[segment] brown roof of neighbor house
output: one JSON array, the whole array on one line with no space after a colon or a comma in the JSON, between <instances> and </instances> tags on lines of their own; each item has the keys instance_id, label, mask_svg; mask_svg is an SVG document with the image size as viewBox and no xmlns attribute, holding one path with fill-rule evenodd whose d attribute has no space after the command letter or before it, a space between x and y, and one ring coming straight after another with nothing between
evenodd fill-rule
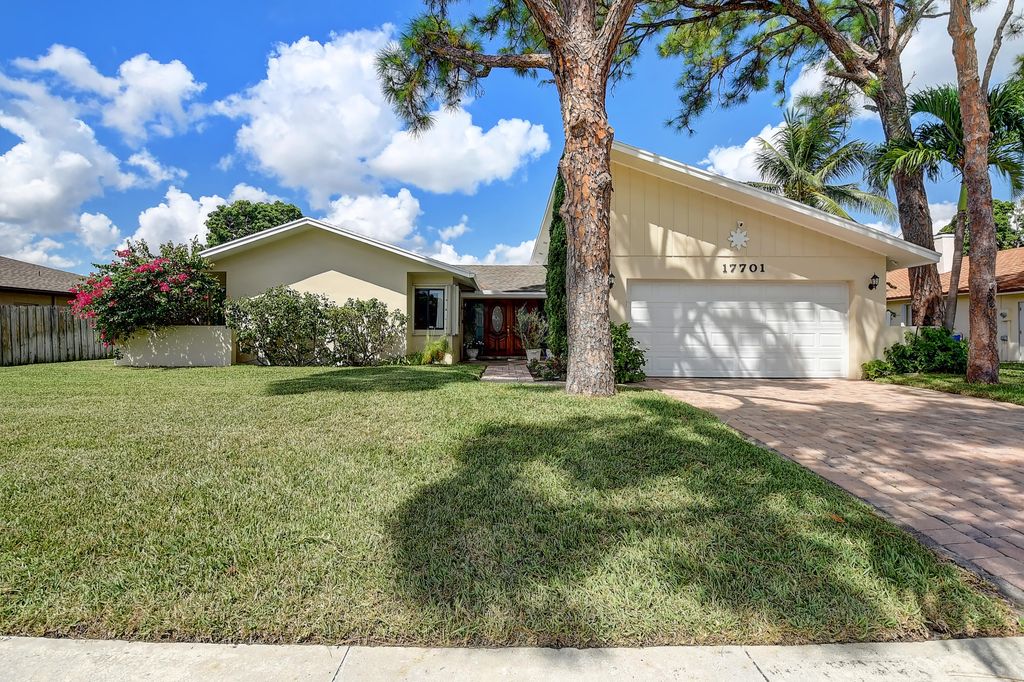
<instances>
[{"instance_id":1,"label":"brown roof of neighbor house","mask_svg":"<svg viewBox=\"0 0 1024 682\"><path fill-rule=\"evenodd\" d=\"M6 257L0 256L0 289L12 289L53 293L67 293L84 278L80 275Z\"/></svg>"},{"instance_id":2,"label":"brown roof of neighbor house","mask_svg":"<svg viewBox=\"0 0 1024 682\"><path fill-rule=\"evenodd\" d=\"M481 290L510 293L531 293L544 294L546 287L546 267L542 265L463 265L462 267L475 275L476 282Z\"/></svg>"},{"instance_id":3,"label":"brown roof of neighbor house","mask_svg":"<svg viewBox=\"0 0 1024 682\"><path fill-rule=\"evenodd\" d=\"M998 292L1024 291L1024 247L999 251L996 255L996 280ZM887 299L910 298L909 274L906 269L887 272ZM958 293L968 293L969 287L970 257L964 257L962 266L958 289ZM942 273L940 276L943 292L947 294L949 287L950 273Z\"/></svg>"}]
</instances>

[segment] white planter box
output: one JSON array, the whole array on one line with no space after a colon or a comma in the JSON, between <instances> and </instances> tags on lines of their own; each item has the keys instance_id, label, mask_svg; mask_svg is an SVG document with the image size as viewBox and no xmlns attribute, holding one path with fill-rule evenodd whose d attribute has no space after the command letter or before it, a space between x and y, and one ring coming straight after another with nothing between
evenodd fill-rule
<instances>
[{"instance_id":1,"label":"white planter box","mask_svg":"<svg viewBox=\"0 0 1024 682\"><path fill-rule=\"evenodd\" d=\"M114 361L116 365L139 367L178 367L229 366L232 361L232 338L230 330L225 326L173 326L163 328L158 331L142 331L130 339L121 349L122 357Z\"/></svg>"},{"instance_id":2,"label":"white planter box","mask_svg":"<svg viewBox=\"0 0 1024 682\"><path fill-rule=\"evenodd\" d=\"M537 361L541 360L542 349L526 349L526 357L528 362Z\"/></svg>"}]
</instances>

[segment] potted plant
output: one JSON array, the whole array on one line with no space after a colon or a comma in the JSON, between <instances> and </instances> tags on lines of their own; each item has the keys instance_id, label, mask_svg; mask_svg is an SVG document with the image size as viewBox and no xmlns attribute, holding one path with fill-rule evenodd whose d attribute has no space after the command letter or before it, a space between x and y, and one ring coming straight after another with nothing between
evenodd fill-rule
<instances>
[{"instance_id":1,"label":"potted plant","mask_svg":"<svg viewBox=\"0 0 1024 682\"><path fill-rule=\"evenodd\" d=\"M473 339L466 344L466 353L469 360L473 361L477 360L479 353L483 346L483 342L478 339Z\"/></svg>"},{"instance_id":2,"label":"potted plant","mask_svg":"<svg viewBox=\"0 0 1024 682\"><path fill-rule=\"evenodd\" d=\"M542 353L542 346L548 333L548 323L539 310L527 310L525 306L518 308L515 323L515 330L525 350L528 361L539 361Z\"/></svg>"}]
</instances>

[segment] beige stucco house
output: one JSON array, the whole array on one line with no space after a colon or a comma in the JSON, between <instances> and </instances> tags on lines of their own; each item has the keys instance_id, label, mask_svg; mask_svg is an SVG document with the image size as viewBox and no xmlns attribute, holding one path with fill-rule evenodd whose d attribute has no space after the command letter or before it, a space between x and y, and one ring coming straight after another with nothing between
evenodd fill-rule
<instances>
[{"instance_id":1,"label":"beige stucco house","mask_svg":"<svg viewBox=\"0 0 1024 682\"><path fill-rule=\"evenodd\" d=\"M860 363L878 356L896 338L887 320L884 278L888 271L938 261L938 254L885 233L618 142L612 150L611 318L630 323L635 337L648 349L648 375L661 376L859 377ZM529 266L449 265L308 217L203 251L224 276L228 298L256 295L277 284L322 293L336 300L375 297L407 313L409 320L408 350L420 349L427 337L447 336L457 357L468 340L477 340L482 356L514 356L524 352L510 327L517 310L542 304L551 207L549 202Z\"/></svg>"},{"instance_id":2,"label":"beige stucco house","mask_svg":"<svg viewBox=\"0 0 1024 682\"><path fill-rule=\"evenodd\" d=\"M996 298L999 350L1000 360L1004 362L1024 362L1024 247L997 252L996 273L997 294ZM895 326L906 326L911 323L909 278L906 270L898 270L889 273L887 280L887 305L889 312L889 324ZM970 257L964 257L958 289L957 309L954 321L954 331L966 339L969 334L969 287ZM942 288L945 295L949 291L954 243L953 234L938 234L936 238L936 247L940 254L939 269Z\"/></svg>"}]
</instances>

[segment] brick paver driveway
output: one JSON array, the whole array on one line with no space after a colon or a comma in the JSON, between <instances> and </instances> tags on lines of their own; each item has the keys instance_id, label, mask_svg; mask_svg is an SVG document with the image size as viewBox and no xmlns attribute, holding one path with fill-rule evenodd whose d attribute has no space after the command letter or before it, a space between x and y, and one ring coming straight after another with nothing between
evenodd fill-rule
<instances>
[{"instance_id":1,"label":"brick paver driveway","mask_svg":"<svg viewBox=\"0 0 1024 682\"><path fill-rule=\"evenodd\" d=\"M651 379L647 385L700 408L711 411L739 431L789 457L875 506L889 517L946 550L958 562L986 576L1017 600L1024 603L1024 407L927 390L842 380Z\"/></svg>"}]
</instances>

